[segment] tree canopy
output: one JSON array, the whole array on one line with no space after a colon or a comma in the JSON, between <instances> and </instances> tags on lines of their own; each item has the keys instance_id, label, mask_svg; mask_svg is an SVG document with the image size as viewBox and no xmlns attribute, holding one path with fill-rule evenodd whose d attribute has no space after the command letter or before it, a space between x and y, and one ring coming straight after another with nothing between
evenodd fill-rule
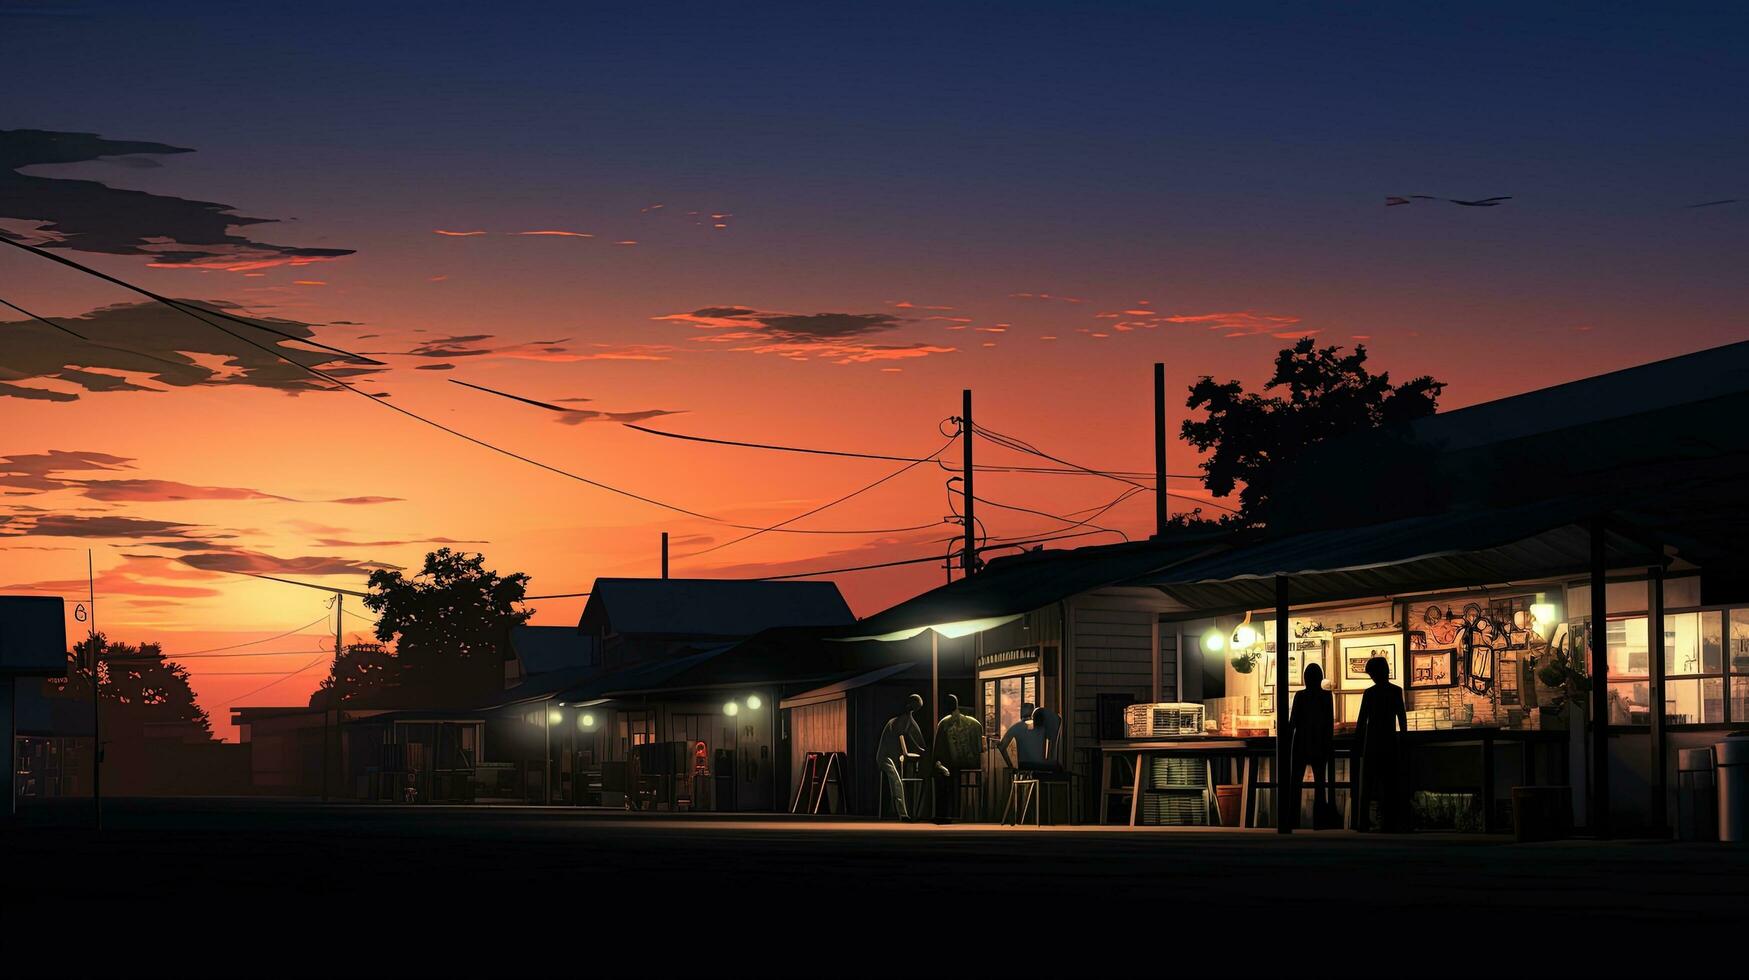
<instances>
[{"instance_id":1,"label":"tree canopy","mask_svg":"<svg viewBox=\"0 0 1749 980\"><path fill-rule=\"evenodd\" d=\"M1274 373L1261 392L1247 392L1236 379L1220 383L1206 375L1191 387L1186 407L1207 410L1204 419L1186 419L1181 426L1182 437L1208 455L1201 465L1205 486L1218 497L1239 494L1238 524L1265 522L1271 495L1285 467L1301 452L1319 443L1365 429L1396 425L1433 413L1445 384L1425 375L1393 387L1386 372L1375 374L1366 367L1366 346L1358 344L1350 354L1337 346L1319 347L1307 336L1277 354Z\"/></svg>"},{"instance_id":2,"label":"tree canopy","mask_svg":"<svg viewBox=\"0 0 1749 980\"><path fill-rule=\"evenodd\" d=\"M368 583L372 591L362 602L379 616L375 634L380 641L395 643L393 680L405 695L442 698L474 695L502 687L503 663L510 628L528 621L533 610L519 610L530 577L520 572L502 576L486 567L483 554L465 554L446 547L427 554L421 571L410 579L397 570L373 571Z\"/></svg>"},{"instance_id":3,"label":"tree canopy","mask_svg":"<svg viewBox=\"0 0 1749 980\"><path fill-rule=\"evenodd\" d=\"M148 723L183 723L210 739L212 735L209 714L198 704L185 667L166 658L159 643L143 643L136 646L123 643L110 644L102 632L76 643L69 655L68 678L57 687L64 696L89 699L89 675L86 670L93 646L100 652L100 717L106 730L115 732L136 731Z\"/></svg>"}]
</instances>

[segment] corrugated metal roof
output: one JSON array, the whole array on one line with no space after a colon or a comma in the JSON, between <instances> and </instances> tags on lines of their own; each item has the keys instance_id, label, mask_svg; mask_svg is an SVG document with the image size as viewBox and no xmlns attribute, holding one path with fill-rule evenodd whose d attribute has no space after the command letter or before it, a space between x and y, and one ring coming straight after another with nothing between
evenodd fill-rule
<instances>
[{"instance_id":1,"label":"corrugated metal roof","mask_svg":"<svg viewBox=\"0 0 1749 980\"><path fill-rule=\"evenodd\" d=\"M902 662L879 668L785 698L778 703L781 710L835 699L852 690L875 683L911 669L916 665L910 662Z\"/></svg>"},{"instance_id":2,"label":"corrugated metal roof","mask_svg":"<svg viewBox=\"0 0 1749 980\"><path fill-rule=\"evenodd\" d=\"M750 580L597 578L579 624L586 630L601 628L611 633L673 636L726 637L750 636L773 627L828 627L851 623L855 619L835 583L822 581L775 582Z\"/></svg>"}]
</instances>

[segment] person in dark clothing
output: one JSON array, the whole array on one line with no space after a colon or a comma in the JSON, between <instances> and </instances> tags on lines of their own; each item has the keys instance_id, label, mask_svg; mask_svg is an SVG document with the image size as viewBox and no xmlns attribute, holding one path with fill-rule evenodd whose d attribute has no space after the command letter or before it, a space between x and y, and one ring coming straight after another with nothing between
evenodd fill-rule
<instances>
[{"instance_id":1,"label":"person in dark clothing","mask_svg":"<svg viewBox=\"0 0 1749 980\"><path fill-rule=\"evenodd\" d=\"M1289 826L1298 826L1302 782L1308 765L1313 773L1314 796L1313 807L1313 829L1325 829L1335 823L1327 774L1333 749L1334 715L1333 695L1323 688L1323 673L1320 664L1308 663L1304 669L1304 689L1294 694L1289 719L1291 769L1288 775L1285 801Z\"/></svg>"},{"instance_id":2,"label":"person in dark clothing","mask_svg":"<svg viewBox=\"0 0 1749 980\"><path fill-rule=\"evenodd\" d=\"M1394 832L1406 829L1406 801L1399 770L1401 733L1407 729L1406 712L1403 690L1389 681L1389 664L1383 657L1374 657L1366 664L1366 672L1375 683L1363 693L1357 721L1356 746L1359 765L1359 788L1356 797L1355 830L1371 830L1370 806L1375 802L1379 805L1381 831Z\"/></svg>"},{"instance_id":3,"label":"person in dark clothing","mask_svg":"<svg viewBox=\"0 0 1749 980\"><path fill-rule=\"evenodd\" d=\"M905 710L887 721L878 740L876 759L893 812L902 822L910 819L902 775L904 760L920 755L924 747L923 736L914 714L923 707L923 700L918 694L909 695Z\"/></svg>"},{"instance_id":4,"label":"person in dark clothing","mask_svg":"<svg viewBox=\"0 0 1749 980\"><path fill-rule=\"evenodd\" d=\"M981 768L985 737L981 722L963 711L956 695L949 693L946 697L950 710L937 724L925 768L932 773L932 812L937 823L944 823L959 817L959 772Z\"/></svg>"}]
</instances>

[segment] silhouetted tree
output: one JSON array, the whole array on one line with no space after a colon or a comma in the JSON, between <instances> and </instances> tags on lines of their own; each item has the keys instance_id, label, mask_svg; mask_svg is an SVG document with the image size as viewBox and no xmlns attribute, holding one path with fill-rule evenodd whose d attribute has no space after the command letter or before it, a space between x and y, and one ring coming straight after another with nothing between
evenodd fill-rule
<instances>
[{"instance_id":1,"label":"silhouetted tree","mask_svg":"<svg viewBox=\"0 0 1749 980\"><path fill-rule=\"evenodd\" d=\"M395 641L395 674L403 697L442 698L471 696L502 688L503 662L510 628L528 621L533 611L514 608L523 600L529 576L519 573L502 576L485 568L483 554L468 555L444 547L427 555L421 572L410 579L393 570L377 570L368 579L372 593L362 602L379 616L375 635L383 642Z\"/></svg>"},{"instance_id":2,"label":"silhouetted tree","mask_svg":"<svg viewBox=\"0 0 1749 980\"><path fill-rule=\"evenodd\" d=\"M100 712L106 738L141 732L146 724L183 723L194 733L211 739L210 717L198 703L189 683L187 669L164 656L159 643L144 643L137 646L121 643L109 644L102 632L77 643L70 653L67 679L54 685L58 694L82 700L90 699L89 678L86 667L94 643L100 652Z\"/></svg>"},{"instance_id":3,"label":"silhouetted tree","mask_svg":"<svg viewBox=\"0 0 1749 980\"><path fill-rule=\"evenodd\" d=\"M1205 486L1220 498L1239 490L1239 523L1252 524L1266 520L1270 495L1285 466L1300 452L1327 440L1374 427L1398 424L1433 413L1445 384L1425 375L1393 387L1387 373L1372 374L1366 366L1365 345L1357 345L1350 355L1337 346L1319 348L1308 336L1276 355L1275 372L1263 390L1280 394L1247 393L1238 380L1218 383L1207 375L1191 386L1187 407L1207 410L1205 419L1183 421L1181 435L1208 456L1202 464Z\"/></svg>"},{"instance_id":4,"label":"silhouetted tree","mask_svg":"<svg viewBox=\"0 0 1749 980\"><path fill-rule=\"evenodd\" d=\"M331 665L329 676L323 679L317 691L312 693L309 704L313 707L334 705L328 699L331 694L341 703L370 704L381 701L386 693L399 684L399 663L393 652L382 642L348 644Z\"/></svg>"}]
</instances>

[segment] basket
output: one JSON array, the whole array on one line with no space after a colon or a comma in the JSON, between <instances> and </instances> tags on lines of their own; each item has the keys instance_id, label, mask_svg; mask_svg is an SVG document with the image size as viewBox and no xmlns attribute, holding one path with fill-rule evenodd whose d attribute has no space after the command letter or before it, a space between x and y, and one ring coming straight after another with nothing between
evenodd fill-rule
<instances>
[{"instance_id":1,"label":"basket","mask_svg":"<svg viewBox=\"0 0 1749 980\"><path fill-rule=\"evenodd\" d=\"M1130 738L1146 738L1153 737L1204 734L1204 705L1192 702L1130 704L1125 709L1126 734Z\"/></svg>"}]
</instances>

